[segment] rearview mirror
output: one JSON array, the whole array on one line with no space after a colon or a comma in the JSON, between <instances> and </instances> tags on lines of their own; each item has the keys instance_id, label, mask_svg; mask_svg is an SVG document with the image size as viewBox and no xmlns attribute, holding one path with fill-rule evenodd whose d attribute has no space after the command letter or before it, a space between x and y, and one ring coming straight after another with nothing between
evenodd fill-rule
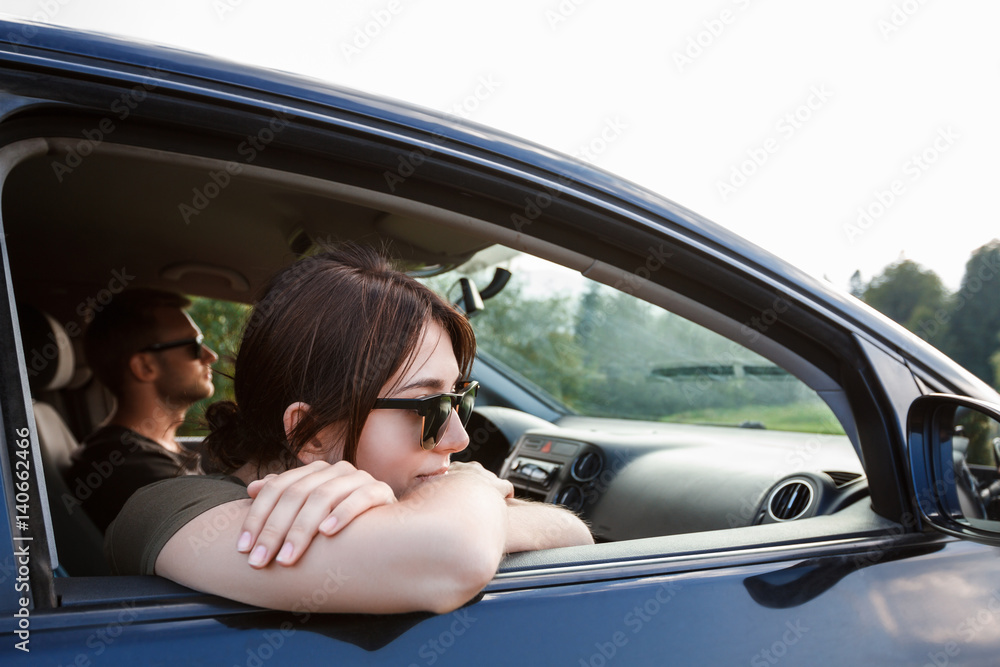
<instances>
[{"instance_id":1,"label":"rearview mirror","mask_svg":"<svg viewBox=\"0 0 1000 667\"><path fill-rule=\"evenodd\" d=\"M464 277L459 279L459 283L461 290L461 295L459 299L456 303L468 317L484 309L483 301L479 292L474 282Z\"/></svg>"},{"instance_id":2,"label":"rearview mirror","mask_svg":"<svg viewBox=\"0 0 1000 667\"><path fill-rule=\"evenodd\" d=\"M908 418L909 451L913 485L920 513L924 520L943 532L994 545L1000 545L1000 407L965 397L935 394L917 398L910 407Z\"/></svg>"}]
</instances>

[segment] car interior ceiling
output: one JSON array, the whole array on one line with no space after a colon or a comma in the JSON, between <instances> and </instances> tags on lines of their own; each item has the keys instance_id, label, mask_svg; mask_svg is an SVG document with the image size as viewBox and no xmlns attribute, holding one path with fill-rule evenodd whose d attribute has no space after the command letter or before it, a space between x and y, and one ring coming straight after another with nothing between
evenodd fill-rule
<instances>
[{"instance_id":1,"label":"car interior ceiling","mask_svg":"<svg viewBox=\"0 0 1000 667\"><path fill-rule=\"evenodd\" d=\"M193 190L204 189L209 172L226 168L224 161L105 142L60 182L50 166L54 158L64 154L69 139L32 140L24 159L12 159L0 150L0 176L8 168L2 191L2 221L15 296L20 304L31 304L61 322L82 322L86 300L107 289L115 271L135 278L132 284L233 301L250 302L273 273L318 242L356 241L374 243L390 242L392 250L413 268L458 266L484 248L499 244L560 263L608 285L620 280L622 270L558 246L427 204L311 177L246 164L204 208L185 219L178 205L191 202ZM760 336L751 348L770 358L817 391L833 409L857 448L857 436L843 390L836 382L797 354ZM653 282L644 282L635 294L738 341L740 323ZM53 404L80 439L108 410L106 396L91 384L77 389L76 408L67 405L59 390L40 391L36 397ZM836 523L829 517L816 517L847 530L871 532L886 528L874 514L850 524L850 514ZM667 544L638 540L631 546L620 546L614 551L624 560L660 552ZM763 542L775 535L793 536L777 525L742 539ZM567 550L552 562L565 564L595 552ZM688 551L701 552L704 541L687 539ZM538 563L537 554L510 563ZM81 404L85 415L72 416Z\"/></svg>"}]
</instances>

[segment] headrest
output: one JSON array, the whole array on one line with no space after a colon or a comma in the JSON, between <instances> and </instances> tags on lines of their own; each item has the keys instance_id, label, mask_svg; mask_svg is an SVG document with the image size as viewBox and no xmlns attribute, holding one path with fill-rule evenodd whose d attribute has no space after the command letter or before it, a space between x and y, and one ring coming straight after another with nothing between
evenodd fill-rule
<instances>
[{"instance_id":1,"label":"headrest","mask_svg":"<svg viewBox=\"0 0 1000 667\"><path fill-rule=\"evenodd\" d=\"M63 326L52 317L32 306L18 306L18 316L25 360L31 393L58 390L67 386L74 377L75 363L72 343Z\"/></svg>"}]
</instances>

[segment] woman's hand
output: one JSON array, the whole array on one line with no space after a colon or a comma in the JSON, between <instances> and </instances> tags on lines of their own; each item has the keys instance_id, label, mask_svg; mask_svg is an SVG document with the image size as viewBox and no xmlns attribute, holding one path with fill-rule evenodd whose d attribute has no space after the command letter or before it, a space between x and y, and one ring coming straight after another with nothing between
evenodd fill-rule
<instances>
[{"instance_id":1,"label":"woman's hand","mask_svg":"<svg viewBox=\"0 0 1000 667\"><path fill-rule=\"evenodd\" d=\"M450 475L466 475L477 478L487 483L494 488L505 498L514 498L514 486L507 480L501 479L491 472L487 470L478 462L473 461L471 462L451 462L447 474Z\"/></svg>"},{"instance_id":2,"label":"woman's hand","mask_svg":"<svg viewBox=\"0 0 1000 667\"><path fill-rule=\"evenodd\" d=\"M397 502L390 487L343 460L334 464L317 461L305 466L265 477L249 484L248 493L254 500L241 529L236 550L249 554L249 564L256 568L263 568L273 560L288 567L298 561L318 532L328 536L335 534L359 515L371 508Z\"/></svg>"}]
</instances>

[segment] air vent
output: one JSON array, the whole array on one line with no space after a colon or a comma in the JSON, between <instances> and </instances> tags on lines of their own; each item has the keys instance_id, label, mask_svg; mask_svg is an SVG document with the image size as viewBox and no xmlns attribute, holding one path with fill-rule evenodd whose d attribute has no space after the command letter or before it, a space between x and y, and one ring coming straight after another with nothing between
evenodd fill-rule
<instances>
[{"instance_id":1,"label":"air vent","mask_svg":"<svg viewBox=\"0 0 1000 667\"><path fill-rule=\"evenodd\" d=\"M594 479L601 472L603 465L601 456L593 450L582 454L575 459L571 466L571 474L574 479L581 482L585 482Z\"/></svg>"},{"instance_id":2,"label":"air vent","mask_svg":"<svg viewBox=\"0 0 1000 667\"><path fill-rule=\"evenodd\" d=\"M811 506L813 498L813 487L805 481L799 480L790 480L778 487L771 495L768 501L767 510L771 518L777 521L790 521L801 517Z\"/></svg>"},{"instance_id":3,"label":"air vent","mask_svg":"<svg viewBox=\"0 0 1000 667\"><path fill-rule=\"evenodd\" d=\"M584 496L582 490L578 487L573 485L569 485L558 491L553 500L555 504L561 505L573 511L578 511L582 508L584 501Z\"/></svg>"},{"instance_id":4,"label":"air vent","mask_svg":"<svg viewBox=\"0 0 1000 667\"><path fill-rule=\"evenodd\" d=\"M826 474L832 478L836 488L840 488L862 477L861 473L838 471L826 471Z\"/></svg>"}]
</instances>

